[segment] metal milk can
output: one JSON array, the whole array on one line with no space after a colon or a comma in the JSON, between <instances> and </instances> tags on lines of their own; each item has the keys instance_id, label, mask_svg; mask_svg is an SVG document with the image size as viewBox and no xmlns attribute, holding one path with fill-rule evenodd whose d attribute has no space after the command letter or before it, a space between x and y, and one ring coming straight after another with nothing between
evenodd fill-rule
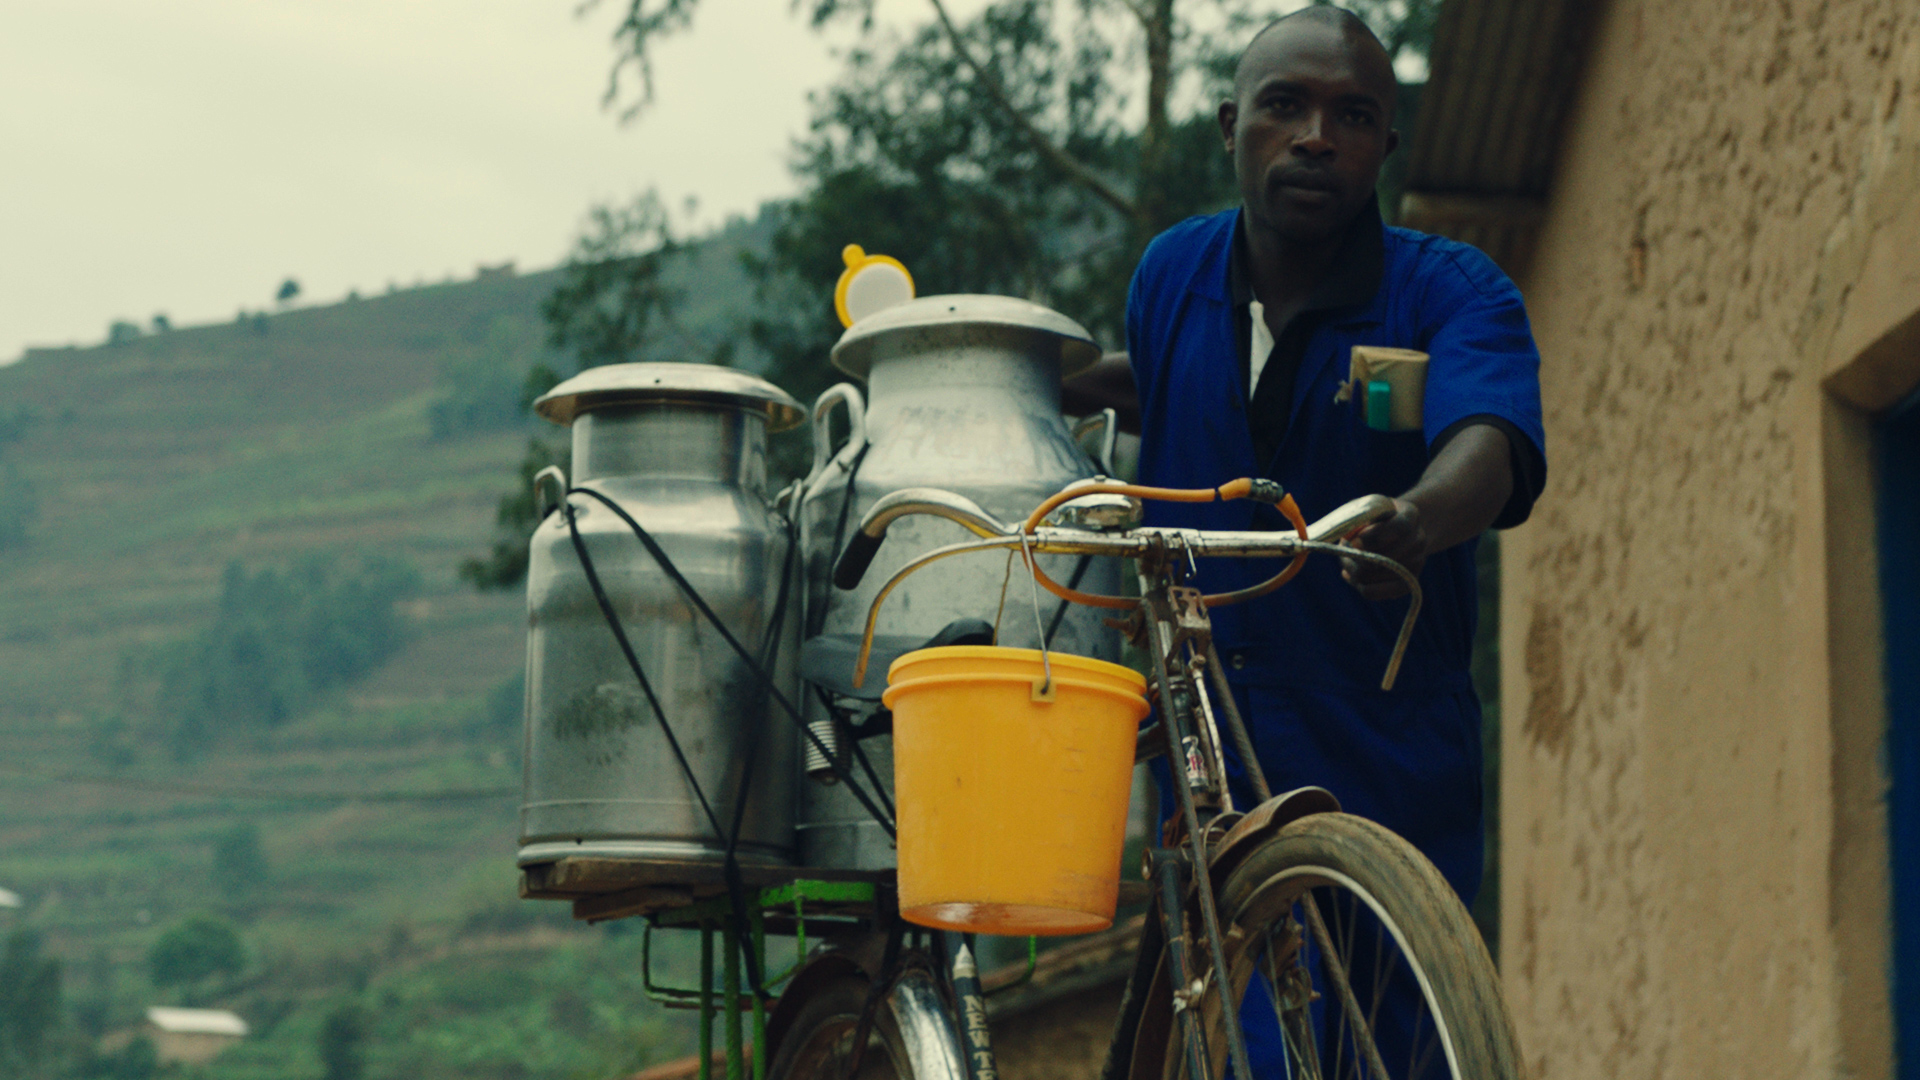
<instances>
[{"instance_id":1,"label":"metal milk can","mask_svg":"<svg viewBox=\"0 0 1920 1080\"><path fill-rule=\"evenodd\" d=\"M1060 381L1097 361L1101 350L1077 322L1038 304L1005 296L951 295L920 298L862 319L848 329L831 354L835 367L868 383L864 409L858 391L844 383L824 393L814 408L815 464L799 506L808 595L806 635L859 635L873 597L897 568L927 550L971 538L959 525L928 516L898 520L858 589L843 593L830 585L832 562L874 500L899 488L930 485L966 496L1003 521L1015 524L1060 487L1098 472L1060 414ZM881 612L880 634L929 637L963 617L997 623L999 644L1032 648L1051 625L1050 647L1068 653L1116 660L1119 638L1095 609L1067 606L1043 591L1037 603L1018 558L982 553L943 561L915 574L891 594ZM804 866L867 871L894 866L894 851L884 832L815 759L801 788L800 845ZM1098 593L1119 592L1120 565L1096 558L1080 569L1079 588ZM838 733L842 750L850 751L847 724L834 722L818 692L806 692L809 726L819 734ZM891 798L890 736L874 734L858 743ZM847 410L849 442L834 454L826 428L841 403ZM1057 581L1068 582L1077 570L1074 557L1044 556L1040 563ZM867 675L875 695L886 680L883 666Z\"/></svg>"},{"instance_id":2,"label":"metal milk can","mask_svg":"<svg viewBox=\"0 0 1920 1080\"><path fill-rule=\"evenodd\" d=\"M723 831L717 836L593 595L562 512L549 513L532 537L528 578L529 629L520 866L576 856L671 864L719 862L745 771L752 768L737 854L743 864L787 865L793 853L797 731L722 637L695 609L614 511L588 495L569 497L582 542L678 742ZM767 435L802 419L800 405L774 385L744 372L695 363L635 363L596 367L562 383L534 403L541 416L572 428L573 485L608 495L646 530L744 647L762 656L774 651L776 686L791 686L800 588L796 576L779 626L774 624L790 547L787 524L768 503Z\"/></svg>"}]
</instances>

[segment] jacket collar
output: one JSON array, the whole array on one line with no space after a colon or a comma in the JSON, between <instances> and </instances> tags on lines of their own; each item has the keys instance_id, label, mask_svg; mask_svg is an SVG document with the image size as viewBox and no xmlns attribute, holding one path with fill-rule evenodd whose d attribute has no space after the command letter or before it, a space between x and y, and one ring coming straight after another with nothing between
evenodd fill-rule
<instances>
[{"instance_id":1,"label":"jacket collar","mask_svg":"<svg viewBox=\"0 0 1920 1080\"><path fill-rule=\"evenodd\" d=\"M1385 235L1376 195L1357 213L1344 232L1329 273L1316 288L1306 310L1364 309L1377 298L1385 272ZM1244 260L1241 219L1243 211L1237 209L1216 215L1189 284L1190 291L1219 303L1243 306L1252 299Z\"/></svg>"},{"instance_id":2,"label":"jacket collar","mask_svg":"<svg viewBox=\"0 0 1920 1080\"><path fill-rule=\"evenodd\" d=\"M1378 292L1384 276L1385 237L1376 195L1371 197L1344 230L1326 275L1313 287L1301 314L1345 308L1361 308L1369 304ZM1235 307L1245 307L1252 299L1250 257L1242 212L1235 215L1228 264L1228 294Z\"/></svg>"}]
</instances>

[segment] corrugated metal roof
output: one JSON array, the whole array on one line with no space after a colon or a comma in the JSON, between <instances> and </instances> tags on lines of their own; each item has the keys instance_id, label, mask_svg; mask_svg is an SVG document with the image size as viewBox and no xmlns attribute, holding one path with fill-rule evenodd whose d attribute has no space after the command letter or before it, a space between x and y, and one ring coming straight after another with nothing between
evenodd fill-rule
<instances>
[{"instance_id":1,"label":"corrugated metal roof","mask_svg":"<svg viewBox=\"0 0 1920 1080\"><path fill-rule=\"evenodd\" d=\"M1450 0L1441 8L1425 87L1412 141L1402 222L1410 227L1447 235L1482 248L1515 275L1524 266L1544 207L1562 124L1575 90L1599 0Z\"/></svg>"},{"instance_id":2,"label":"corrugated metal roof","mask_svg":"<svg viewBox=\"0 0 1920 1080\"><path fill-rule=\"evenodd\" d=\"M164 1007L150 1007L147 1011L147 1020L161 1031L173 1033L214 1034L244 1037L249 1033L248 1025L235 1013L225 1010Z\"/></svg>"}]
</instances>

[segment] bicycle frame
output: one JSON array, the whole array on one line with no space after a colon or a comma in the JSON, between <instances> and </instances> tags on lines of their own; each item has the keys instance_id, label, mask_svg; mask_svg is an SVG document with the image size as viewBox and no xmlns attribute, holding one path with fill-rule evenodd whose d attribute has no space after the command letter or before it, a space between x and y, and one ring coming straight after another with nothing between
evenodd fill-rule
<instances>
[{"instance_id":1,"label":"bicycle frame","mask_svg":"<svg viewBox=\"0 0 1920 1080\"><path fill-rule=\"evenodd\" d=\"M1226 780L1221 720L1262 804L1272 799L1212 642L1209 606L1239 602L1283 585L1307 553L1320 552L1381 565L1405 581L1412 599L1381 687L1391 689L1421 604L1418 578L1394 561L1337 542L1392 512L1392 501L1378 495L1352 501L1309 527L1275 484L1242 480L1209 492L1168 492L1099 480L1071 485L1046 502L1019 528L1006 525L961 496L935 489L906 489L884 497L871 508L835 570L835 583L846 589L859 582L892 521L918 513L959 522L981 539L929 551L897 570L872 601L853 683L862 683L880 611L889 593L909 575L941 559L972 552L1018 548L1036 583L1067 600L1129 610L1122 630L1153 659L1150 688L1159 705L1159 751L1165 752L1180 814L1173 847L1151 849L1149 853L1189 1077L1213 1077L1199 1007L1210 981L1227 970L1223 934L1209 866L1237 811ZM1123 507L1111 501L1145 496L1204 502L1207 497L1260 499L1281 507L1297 527L1290 533L1115 527L1137 516L1138 503ZM1036 554L1102 555L1134 560L1142 595L1137 599L1089 597L1058 587L1039 571ZM1185 585L1202 557L1292 558L1296 564L1257 587L1211 597ZM1253 1077L1236 1011L1220 1010L1235 1076ZM1071 511L1077 501L1083 509L1055 516L1093 523L1091 528L1040 524L1048 509ZM1206 956L1197 958L1188 899L1198 915ZM1141 740L1152 750L1151 727Z\"/></svg>"}]
</instances>

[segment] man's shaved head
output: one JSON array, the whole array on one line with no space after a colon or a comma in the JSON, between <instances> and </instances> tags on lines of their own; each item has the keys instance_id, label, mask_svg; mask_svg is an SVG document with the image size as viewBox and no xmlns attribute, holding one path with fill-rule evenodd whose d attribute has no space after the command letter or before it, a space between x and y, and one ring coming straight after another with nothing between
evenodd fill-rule
<instances>
[{"instance_id":1,"label":"man's shaved head","mask_svg":"<svg viewBox=\"0 0 1920 1080\"><path fill-rule=\"evenodd\" d=\"M1226 150L1233 155L1249 231L1258 248L1283 243L1317 244L1336 236L1371 200L1381 164L1399 143L1392 126L1398 84L1386 50L1361 18L1336 6L1308 6L1272 23L1255 35L1241 56L1236 72L1233 100L1221 103L1218 119Z\"/></svg>"},{"instance_id":2,"label":"man's shaved head","mask_svg":"<svg viewBox=\"0 0 1920 1080\"><path fill-rule=\"evenodd\" d=\"M1351 11L1328 4L1315 4L1296 10L1269 23L1253 37L1241 54L1235 70L1234 93L1236 99L1244 98L1264 68L1277 41L1290 33L1332 31L1340 36L1355 67L1379 96L1390 121L1397 103L1398 83L1389 54L1367 23Z\"/></svg>"}]
</instances>

